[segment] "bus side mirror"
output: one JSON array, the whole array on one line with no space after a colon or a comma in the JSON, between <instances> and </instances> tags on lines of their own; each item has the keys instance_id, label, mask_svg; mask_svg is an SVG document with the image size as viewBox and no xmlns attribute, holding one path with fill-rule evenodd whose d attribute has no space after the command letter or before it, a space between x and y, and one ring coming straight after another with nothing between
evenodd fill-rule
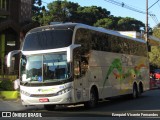
<instances>
[{"instance_id":1,"label":"bus side mirror","mask_svg":"<svg viewBox=\"0 0 160 120\"><path fill-rule=\"evenodd\" d=\"M148 52L151 52L151 45L148 45Z\"/></svg>"},{"instance_id":2,"label":"bus side mirror","mask_svg":"<svg viewBox=\"0 0 160 120\"><path fill-rule=\"evenodd\" d=\"M12 57L16 54L20 53L20 50L16 50L9 52L7 56L7 67L11 67L11 65Z\"/></svg>"},{"instance_id":3,"label":"bus side mirror","mask_svg":"<svg viewBox=\"0 0 160 120\"><path fill-rule=\"evenodd\" d=\"M73 44L75 45L71 45L67 47L67 62L72 62L73 60L73 49L74 49L81 46L80 44Z\"/></svg>"}]
</instances>

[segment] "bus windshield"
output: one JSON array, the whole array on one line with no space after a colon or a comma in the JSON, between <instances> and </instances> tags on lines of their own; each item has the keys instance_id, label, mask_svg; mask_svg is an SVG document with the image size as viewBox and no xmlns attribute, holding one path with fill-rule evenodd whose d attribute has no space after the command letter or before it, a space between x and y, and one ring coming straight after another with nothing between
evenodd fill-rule
<instances>
[{"instance_id":1,"label":"bus windshield","mask_svg":"<svg viewBox=\"0 0 160 120\"><path fill-rule=\"evenodd\" d=\"M73 32L74 31L66 29L68 30L50 30L33 33L29 33L31 34L26 35L24 42L24 45L22 49L24 51L42 50L51 49L59 48L64 47L69 47L67 46L71 45L72 41L72 36Z\"/></svg>"},{"instance_id":2,"label":"bus windshield","mask_svg":"<svg viewBox=\"0 0 160 120\"><path fill-rule=\"evenodd\" d=\"M63 53L46 54L42 55L26 56L22 56L21 59L21 80L24 82L37 83L41 83L62 81L68 79L70 76L70 64L68 63L67 62L66 52L61 52Z\"/></svg>"}]
</instances>

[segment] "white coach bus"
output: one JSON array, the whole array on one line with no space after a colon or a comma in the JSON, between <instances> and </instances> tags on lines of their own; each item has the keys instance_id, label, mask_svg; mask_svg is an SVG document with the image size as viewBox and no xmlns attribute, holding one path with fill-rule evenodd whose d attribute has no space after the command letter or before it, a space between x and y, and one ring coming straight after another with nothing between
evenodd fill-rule
<instances>
[{"instance_id":1,"label":"white coach bus","mask_svg":"<svg viewBox=\"0 0 160 120\"><path fill-rule=\"evenodd\" d=\"M65 23L61 24L39 27L31 30L27 33L25 37L24 42L22 49L17 51L13 51L8 54L7 63L9 68L11 63L11 59L14 54L21 53L20 62L20 89L22 104L25 105L44 105L46 109L53 110L57 105L72 104L84 103L85 107L95 107L100 99L104 99L110 97L130 94L135 98L139 96L143 92L149 89L149 67L147 45L145 41L138 39L131 38L120 34L117 32L101 28L93 27L87 25L76 23Z\"/></svg>"}]
</instances>

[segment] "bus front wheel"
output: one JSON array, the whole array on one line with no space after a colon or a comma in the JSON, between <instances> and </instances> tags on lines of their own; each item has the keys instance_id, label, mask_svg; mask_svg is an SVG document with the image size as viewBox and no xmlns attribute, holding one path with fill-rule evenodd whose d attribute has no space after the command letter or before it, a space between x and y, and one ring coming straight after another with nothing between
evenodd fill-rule
<instances>
[{"instance_id":1,"label":"bus front wheel","mask_svg":"<svg viewBox=\"0 0 160 120\"><path fill-rule=\"evenodd\" d=\"M84 103L84 106L87 108L93 108L97 106L98 102L98 97L97 92L93 89L91 89L90 94L90 100Z\"/></svg>"}]
</instances>

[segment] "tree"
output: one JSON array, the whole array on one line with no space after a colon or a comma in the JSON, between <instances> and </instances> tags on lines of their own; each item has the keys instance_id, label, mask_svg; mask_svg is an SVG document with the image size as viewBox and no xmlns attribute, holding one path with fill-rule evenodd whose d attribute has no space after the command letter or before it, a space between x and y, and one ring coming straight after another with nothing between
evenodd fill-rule
<instances>
[{"instance_id":1,"label":"tree","mask_svg":"<svg viewBox=\"0 0 160 120\"><path fill-rule=\"evenodd\" d=\"M42 0L32 0L32 20L35 21L39 21L39 15L41 14L42 6L41 8L42 2Z\"/></svg>"},{"instance_id":2,"label":"tree","mask_svg":"<svg viewBox=\"0 0 160 120\"><path fill-rule=\"evenodd\" d=\"M108 29L112 29L113 31L115 22L113 19L109 18L104 18L99 20L93 25L97 27L102 27Z\"/></svg>"},{"instance_id":3,"label":"tree","mask_svg":"<svg viewBox=\"0 0 160 120\"><path fill-rule=\"evenodd\" d=\"M153 30L153 36L154 36L158 38L160 38L160 22Z\"/></svg>"},{"instance_id":4,"label":"tree","mask_svg":"<svg viewBox=\"0 0 160 120\"><path fill-rule=\"evenodd\" d=\"M48 10L44 9L42 9L42 14L39 15L39 21L40 25L47 25L52 21L52 17L49 12Z\"/></svg>"},{"instance_id":5,"label":"tree","mask_svg":"<svg viewBox=\"0 0 160 120\"><path fill-rule=\"evenodd\" d=\"M160 49L160 46L152 46L151 52L149 54L149 58L151 59L149 59L152 66L160 68L160 63L159 65L160 61L160 51L159 53ZM152 35L158 38L160 38L160 28L159 30L160 26L160 22L153 30L153 34Z\"/></svg>"},{"instance_id":6,"label":"tree","mask_svg":"<svg viewBox=\"0 0 160 120\"><path fill-rule=\"evenodd\" d=\"M79 7L77 11L78 12L78 16L77 21L85 24L92 25L97 22L97 20L109 17L110 16L110 12L105 9L104 9L100 7L94 6L90 6L92 7Z\"/></svg>"},{"instance_id":7,"label":"tree","mask_svg":"<svg viewBox=\"0 0 160 120\"><path fill-rule=\"evenodd\" d=\"M125 18L119 17L115 17L112 15L110 15L110 11L107 11L107 9L101 7L93 6L82 7L77 3L72 2L65 0L64 1L58 0L52 2L48 4L47 8L49 9L47 10L46 11L45 7L41 7L41 0L33 0L33 11L32 11L34 15L33 18L33 20L37 21L42 25L46 25L50 23L51 22L74 22L86 24L93 26L93 25L110 29L115 30L122 30L120 31L126 30L124 31L131 30L139 31L140 27L144 27L145 26L142 22L132 18L127 17Z\"/></svg>"},{"instance_id":8,"label":"tree","mask_svg":"<svg viewBox=\"0 0 160 120\"><path fill-rule=\"evenodd\" d=\"M77 3L69 2L65 0L66 1L62 1L58 0L51 3L47 6L49 10L48 10L50 18L49 22L53 21L58 22L77 22L86 24L91 25L92 25L100 19L108 17L110 14L110 12L105 9L104 9L100 7L95 6L87 7L82 7ZM46 17L48 17L47 15Z\"/></svg>"},{"instance_id":9,"label":"tree","mask_svg":"<svg viewBox=\"0 0 160 120\"><path fill-rule=\"evenodd\" d=\"M51 16L50 23L51 21L55 22L53 21L58 22L64 22L71 21L76 12L78 7L79 7L78 3L68 2L66 0L64 1L56 0L58 1L55 1L51 3L49 3L47 7L48 7L49 11L49 15Z\"/></svg>"},{"instance_id":10,"label":"tree","mask_svg":"<svg viewBox=\"0 0 160 120\"><path fill-rule=\"evenodd\" d=\"M118 30L123 31L136 31L140 32L140 27L145 27L144 23L133 18L127 17L123 18L121 18L118 22Z\"/></svg>"},{"instance_id":11,"label":"tree","mask_svg":"<svg viewBox=\"0 0 160 120\"><path fill-rule=\"evenodd\" d=\"M149 60L151 65L156 67L160 68L160 63L159 65L160 61L160 54L159 50L160 52L160 47L158 46L154 46L150 47L152 48L150 53L149 54Z\"/></svg>"}]
</instances>

